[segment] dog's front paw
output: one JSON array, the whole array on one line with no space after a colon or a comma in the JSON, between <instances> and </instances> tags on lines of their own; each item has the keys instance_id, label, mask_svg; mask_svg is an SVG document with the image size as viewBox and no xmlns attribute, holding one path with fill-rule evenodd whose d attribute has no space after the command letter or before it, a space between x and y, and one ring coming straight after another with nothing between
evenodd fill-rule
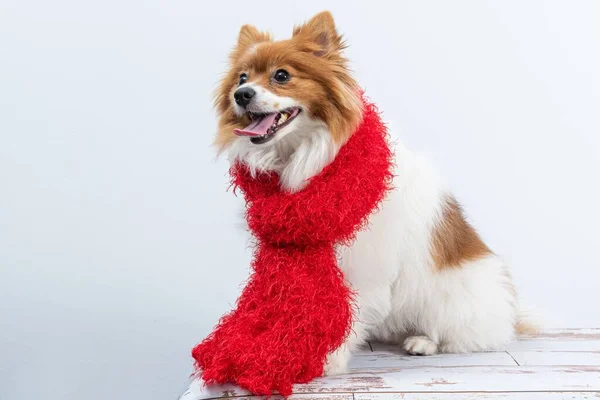
<instances>
[{"instance_id":1,"label":"dog's front paw","mask_svg":"<svg viewBox=\"0 0 600 400\"><path fill-rule=\"evenodd\" d=\"M438 348L436 344L430 339L426 336L411 336L406 339L403 346L405 351L412 355L432 355L437 353Z\"/></svg>"},{"instance_id":2,"label":"dog's front paw","mask_svg":"<svg viewBox=\"0 0 600 400\"><path fill-rule=\"evenodd\" d=\"M327 357L326 363L324 367L324 375L327 376L340 375L346 373L348 370L348 364L351 356L350 352L345 349L345 346L341 346L343 347L330 354Z\"/></svg>"}]
</instances>

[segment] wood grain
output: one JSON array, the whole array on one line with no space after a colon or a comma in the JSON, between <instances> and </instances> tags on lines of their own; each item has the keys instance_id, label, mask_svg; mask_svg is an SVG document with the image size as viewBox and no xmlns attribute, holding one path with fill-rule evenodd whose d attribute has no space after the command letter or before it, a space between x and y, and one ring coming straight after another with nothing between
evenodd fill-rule
<instances>
[{"instance_id":1,"label":"wood grain","mask_svg":"<svg viewBox=\"0 0 600 400\"><path fill-rule=\"evenodd\" d=\"M509 351L510 355L522 366L600 366L600 352L570 351L524 351Z\"/></svg>"},{"instance_id":2,"label":"wood grain","mask_svg":"<svg viewBox=\"0 0 600 400\"><path fill-rule=\"evenodd\" d=\"M466 354L452 354L423 357L408 356L401 352L399 346L374 343L360 351L351 361L349 374L319 378L308 384L295 385L292 400L355 400L381 400L385 399L422 400L439 400L512 399L525 400L600 399L600 329L565 329L545 332L536 336L524 338L511 344L506 351ZM181 400L202 400L232 398L259 400L247 392L232 385L212 385L204 388L198 381L193 381Z\"/></svg>"},{"instance_id":3,"label":"wood grain","mask_svg":"<svg viewBox=\"0 0 600 400\"><path fill-rule=\"evenodd\" d=\"M374 353L362 354L355 355L350 362L350 367L353 371L360 370L375 370L399 367L405 368L418 367L427 367L474 366L478 365L483 366L488 366L492 365L501 366L514 366L516 364L512 357L505 352L481 353L445 355L421 356L410 356L396 351L392 352L379 351Z\"/></svg>"},{"instance_id":4,"label":"wood grain","mask_svg":"<svg viewBox=\"0 0 600 400\"><path fill-rule=\"evenodd\" d=\"M600 391L600 366L585 366L577 367L567 366L547 367L543 366L535 367L504 366L498 367L475 366L471 367L451 367L391 368L386 370L369 372L351 372L345 375L315 379L312 383L295 386L295 393L347 392L353 393L370 392L400 392L447 391L451 392L462 391L476 392L481 391L575 391L579 390Z\"/></svg>"},{"instance_id":5,"label":"wood grain","mask_svg":"<svg viewBox=\"0 0 600 400\"><path fill-rule=\"evenodd\" d=\"M582 400L586 399L591 400L599 400L600 394L596 392L518 392L492 393L466 393L388 393L366 394L355 394L354 400L450 400Z\"/></svg>"}]
</instances>

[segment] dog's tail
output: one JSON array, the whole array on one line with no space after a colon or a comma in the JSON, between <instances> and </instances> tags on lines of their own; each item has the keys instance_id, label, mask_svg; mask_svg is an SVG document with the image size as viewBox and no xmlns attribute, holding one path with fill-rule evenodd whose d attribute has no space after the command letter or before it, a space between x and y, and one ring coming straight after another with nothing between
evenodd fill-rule
<instances>
[{"instance_id":1,"label":"dog's tail","mask_svg":"<svg viewBox=\"0 0 600 400\"><path fill-rule=\"evenodd\" d=\"M537 319L532 316L532 312L524 310L520 310L515 325L515 331L518 336L530 336L535 335L540 333L542 329L541 323Z\"/></svg>"}]
</instances>

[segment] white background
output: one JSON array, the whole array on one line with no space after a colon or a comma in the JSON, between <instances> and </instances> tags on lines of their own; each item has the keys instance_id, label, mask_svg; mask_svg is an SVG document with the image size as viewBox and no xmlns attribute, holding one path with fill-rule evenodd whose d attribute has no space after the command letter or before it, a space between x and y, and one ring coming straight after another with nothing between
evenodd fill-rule
<instances>
[{"instance_id":1,"label":"white background","mask_svg":"<svg viewBox=\"0 0 600 400\"><path fill-rule=\"evenodd\" d=\"M227 191L226 161L217 161L210 145L216 125L210 97L242 23L254 23L281 38L290 35L293 26L325 7L331 10L351 46L348 51L356 77L382 109L395 134L411 148L432 154L490 246L509 260L524 303L537 307L550 327L600 327L599 252L600 196L600 3L596 1L334 1L159 1L1 0L0 5L0 400L32 399L174 399L185 388L191 369L190 349L210 331L220 315L231 307L248 272L249 251L245 235L237 226L239 200Z\"/></svg>"}]
</instances>

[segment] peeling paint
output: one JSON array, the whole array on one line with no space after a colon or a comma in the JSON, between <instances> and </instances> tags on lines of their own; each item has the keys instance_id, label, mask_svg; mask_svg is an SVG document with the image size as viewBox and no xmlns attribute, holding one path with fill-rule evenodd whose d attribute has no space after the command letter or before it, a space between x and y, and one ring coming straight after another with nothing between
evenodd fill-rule
<instances>
[{"instance_id":1,"label":"peeling paint","mask_svg":"<svg viewBox=\"0 0 600 400\"><path fill-rule=\"evenodd\" d=\"M569 369L562 370L559 372L571 373L592 372L600 372L600 367L596 366L575 366L571 367L567 368Z\"/></svg>"},{"instance_id":2,"label":"peeling paint","mask_svg":"<svg viewBox=\"0 0 600 400\"><path fill-rule=\"evenodd\" d=\"M515 369L517 370L504 370L500 371L500 372L508 374L534 374L537 372L530 370L521 370Z\"/></svg>"},{"instance_id":3,"label":"peeling paint","mask_svg":"<svg viewBox=\"0 0 600 400\"><path fill-rule=\"evenodd\" d=\"M592 333L588 333L584 331L571 330L573 331L549 332L545 332L538 334L530 335L526 335L522 337L529 340L534 339L547 339L582 340L600 340L600 333L596 332Z\"/></svg>"},{"instance_id":4,"label":"peeling paint","mask_svg":"<svg viewBox=\"0 0 600 400\"><path fill-rule=\"evenodd\" d=\"M458 383L456 382L450 382L445 379L441 378L437 379L432 379L431 382L423 383L414 383L417 385L421 385L427 387L432 387L435 385L454 385Z\"/></svg>"},{"instance_id":5,"label":"peeling paint","mask_svg":"<svg viewBox=\"0 0 600 400\"><path fill-rule=\"evenodd\" d=\"M309 383L295 385L292 400L400 400L404 399L421 400L432 397L446 400L487 399L498 400L515 397L515 393L530 393L535 400L593 399L600 400L600 360L597 356L600 351L600 329L553 331L539 335L539 339L531 338L520 341L517 360L524 362L525 366L516 366L504 352L479 353L466 355L439 355L425 358L409 357L402 353L397 347L390 351L379 348L373 352L358 353L355 357L348 374L318 378ZM249 395L247 391L230 385L212 385L208 388L201 385L197 388L193 386L179 398L183 400L213 400L217 399L238 400L266 400L262 397ZM282 396L274 395L271 400L282 400Z\"/></svg>"},{"instance_id":6,"label":"peeling paint","mask_svg":"<svg viewBox=\"0 0 600 400\"><path fill-rule=\"evenodd\" d=\"M349 381L359 387L364 387L367 389L382 389L386 387L385 382L382 377L376 376L359 376L357 377L349 377Z\"/></svg>"}]
</instances>

